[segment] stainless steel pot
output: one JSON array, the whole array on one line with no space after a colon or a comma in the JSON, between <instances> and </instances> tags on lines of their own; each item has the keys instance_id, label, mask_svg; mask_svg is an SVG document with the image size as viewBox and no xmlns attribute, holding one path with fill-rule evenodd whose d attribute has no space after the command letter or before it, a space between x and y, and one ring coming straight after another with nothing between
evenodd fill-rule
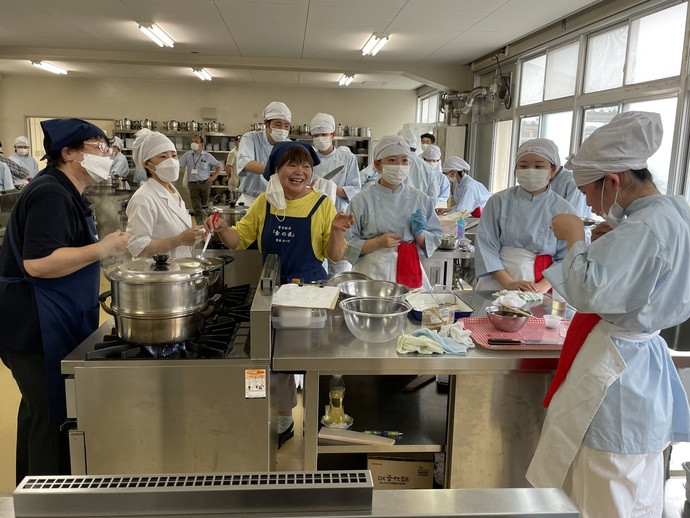
<instances>
[{"instance_id":1,"label":"stainless steel pot","mask_svg":"<svg viewBox=\"0 0 690 518\"><path fill-rule=\"evenodd\" d=\"M205 257L197 256L198 261L205 267L206 272L210 274L209 277L210 282L209 287L209 294L212 298L216 294L220 295L225 287L224 274L224 266L234 261L235 257L226 255L215 257Z\"/></svg>"},{"instance_id":2,"label":"stainless steel pot","mask_svg":"<svg viewBox=\"0 0 690 518\"><path fill-rule=\"evenodd\" d=\"M210 208L211 212L219 211L219 217L225 221L229 226L235 226L239 221L247 212L248 208L242 205L236 205L233 204L229 205L216 205Z\"/></svg>"},{"instance_id":3,"label":"stainless steel pot","mask_svg":"<svg viewBox=\"0 0 690 518\"><path fill-rule=\"evenodd\" d=\"M310 125L306 124L304 124L299 127L300 133L306 135L310 134Z\"/></svg>"},{"instance_id":4,"label":"stainless steel pot","mask_svg":"<svg viewBox=\"0 0 690 518\"><path fill-rule=\"evenodd\" d=\"M199 131L200 129L200 123L192 120L193 121L189 121L186 123L187 129L187 131Z\"/></svg>"},{"instance_id":5,"label":"stainless steel pot","mask_svg":"<svg viewBox=\"0 0 690 518\"><path fill-rule=\"evenodd\" d=\"M169 260L167 255L160 255L153 259L135 260L115 266L111 269L106 270L105 274L111 284L111 292L102 294L99 298L103 310L115 317L118 335L123 339L136 344L178 343L199 334L204 316L210 313L210 287L219 277L222 270L210 270L198 260L191 258ZM105 302L108 297L112 298L110 308Z\"/></svg>"}]
</instances>

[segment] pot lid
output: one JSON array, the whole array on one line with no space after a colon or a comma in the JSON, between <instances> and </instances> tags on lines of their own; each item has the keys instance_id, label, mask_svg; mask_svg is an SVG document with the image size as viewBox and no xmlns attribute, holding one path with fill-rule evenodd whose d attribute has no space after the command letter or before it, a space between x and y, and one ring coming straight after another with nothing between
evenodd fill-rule
<instances>
[{"instance_id":1,"label":"pot lid","mask_svg":"<svg viewBox=\"0 0 690 518\"><path fill-rule=\"evenodd\" d=\"M112 281L122 281L132 283L172 283L198 279L203 276L204 272L208 267L195 258L179 258L170 260L168 255L155 255L153 259L137 259L120 264L111 270L106 272L106 277Z\"/></svg>"}]
</instances>

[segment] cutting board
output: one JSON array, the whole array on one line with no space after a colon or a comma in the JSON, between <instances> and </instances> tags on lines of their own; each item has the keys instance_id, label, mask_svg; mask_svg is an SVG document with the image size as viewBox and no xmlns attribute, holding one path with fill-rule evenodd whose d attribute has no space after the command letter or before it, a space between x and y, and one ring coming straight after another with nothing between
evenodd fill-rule
<instances>
[{"instance_id":1,"label":"cutting board","mask_svg":"<svg viewBox=\"0 0 690 518\"><path fill-rule=\"evenodd\" d=\"M530 318L522 329L516 332L504 332L496 330L489 322L487 317L471 317L463 319L464 327L471 332L471 337L475 343L485 348L495 350L561 350L564 338L559 335L558 329L546 329L543 318ZM527 344L505 345L488 345L488 338L503 338L525 340L546 340L553 341L554 345L548 344Z\"/></svg>"},{"instance_id":2,"label":"cutting board","mask_svg":"<svg viewBox=\"0 0 690 518\"><path fill-rule=\"evenodd\" d=\"M334 428L322 427L318 434L318 438L357 444L380 445L389 446L395 444L395 439L344 429L338 429Z\"/></svg>"}]
</instances>

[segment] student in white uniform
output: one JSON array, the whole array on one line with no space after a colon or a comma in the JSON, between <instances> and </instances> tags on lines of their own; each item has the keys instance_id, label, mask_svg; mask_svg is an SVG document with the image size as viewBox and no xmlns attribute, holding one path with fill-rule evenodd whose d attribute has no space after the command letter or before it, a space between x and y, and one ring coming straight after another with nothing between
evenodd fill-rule
<instances>
[{"instance_id":1,"label":"student in white uniform","mask_svg":"<svg viewBox=\"0 0 690 518\"><path fill-rule=\"evenodd\" d=\"M314 166L313 174L316 179L313 185L314 189L329 196L338 210L348 214L350 201L361 189L357 158L349 151L334 147L335 127L335 121L332 115L318 112L310 122L310 132L313 138L312 143L320 160L320 164ZM342 260L337 263L328 262L328 271L330 275L351 270L352 266L348 261ZM342 166L342 170L329 180L322 178L336 168Z\"/></svg>"},{"instance_id":2,"label":"student in white uniform","mask_svg":"<svg viewBox=\"0 0 690 518\"><path fill-rule=\"evenodd\" d=\"M129 166L127 157L123 155L122 150L124 149L124 145L122 141L119 137L113 137L111 145L111 157L113 160L111 167L110 174L119 178L126 178L129 173Z\"/></svg>"},{"instance_id":3,"label":"student in white uniform","mask_svg":"<svg viewBox=\"0 0 690 518\"><path fill-rule=\"evenodd\" d=\"M15 189L14 181L9 167L4 163L0 162L0 191L7 191Z\"/></svg>"},{"instance_id":4,"label":"student in white uniform","mask_svg":"<svg viewBox=\"0 0 690 518\"><path fill-rule=\"evenodd\" d=\"M237 168L240 179L240 185L239 189L242 193L238 201L248 206L262 193L266 191L267 181L263 176L266 164L275 143L289 140L291 117L291 112L285 104L276 100L267 105L263 112L263 118L265 125L265 130L259 131L251 131L244 134L241 140L238 153Z\"/></svg>"},{"instance_id":5,"label":"student in white uniform","mask_svg":"<svg viewBox=\"0 0 690 518\"><path fill-rule=\"evenodd\" d=\"M664 499L664 470L663 451L671 441L690 442L690 412L686 395L664 340L659 335L659 330L680 324L690 317L690 272L684 259L690 255L690 208L685 197L660 195L647 168L647 159L659 149L663 132L659 113L629 112L616 115L609 123L594 131L582 145L572 162L575 181L594 211L607 219L593 230L591 245L585 243L583 226L579 217L563 214L553 217L553 232L568 243L568 252L563 262L544 272L554 286L578 311L569 329L554 379L544 404L549 408L538 447L526 476L536 487L564 487L585 518L662 517Z\"/></svg>"},{"instance_id":6,"label":"student in white uniform","mask_svg":"<svg viewBox=\"0 0 690 518\"><path fill-rule=\"evenodd\" d=\"M15 153L9 156L8 158L26 169L30 172L30 178L34 178L38 174L39 170L37 162L30 154L30 144L29 139L25 136L18 136L14 142L14 147Z\"/></svg>"},{"instance_id":7,"label":"student in white uniform","mask_svg":"<svg viewBox=\"0 0 690 518\"><path fill-rule=\"evenodd\" d=\"M127 231L130 235L128 247L132 257L150 257L156 254L169 254L172 258L193 257L193 246L205 236L204 226L193 226L191 217L179 193L173 184L179 177L180 168L175 145L163 134L142 128L137 134L133 149L133 159L137 168L145 171L150 179L142 183L140 187L129 200L126 211L128 219Z\"/></svg>"},{"instance_id":8,"label":"student in white uniform","mask_svg":"<svg viewBox=\"0 0 690 518\"><path fill-rule=\"evenodd\" d=\"M449 179L443 174L442 170L441 151L439 147L433 144L427 144L425 149L420 155L423 160L431 166L434 171L439 187L439 194L437 200L437 208L443 208L447 207L447 201L450 196L450 192L451 188Z\"/></svg>"},{"instance_id":9,"label":"student in white uniform","mask_svg":"<svg viewBox=\"0 0 690 518\"><path fill-rule=\"evenodd\" d=\"M444 214L465 211L469 212L475 217L480 217L483 209L491 195L487 188L482 184L469 176L470 168L469 164L461 158L456 156L452 156L447 158L442 167L443 172L448 178L452 186L452 198L454 205L448 209L437 209L437 214Z\"/></svg>"},{"instance_id":10,"label":"student in white uniform","mask_svg":"<svg viewBox=\"0 0 690 518\"><path fill-rule=\"evenodd\" d=\"M518 290L545 293L552 287L542 274L543 270L553 262L560 262L566 254L566 242L556 239L550 228L551 219L558 213L574 213L572 206L548 187L549 182L555 172L553 150L534 144L534 139L520 145L516 157L516 177L519 185L497 193L490 197L484 208L477 230L475 245L475 266L478 279L476 290Z\"/></svg>"},{"instance_id":11,"label":"student in white uniform","mask_svg":"<svg viewBox=\"0 0 690 518\"><path fill-rule=\"evenodd\" d=\"M354 265L353 270L364 273L374 279L398 282L412 288L423 286L430 289L430 285L419 260L420 252L429 258L441 242L442 232L439 220L434 211L435 199L403 182L409 173L410 149L406 141L399 136L383 136L374 151L374 166L380 174L378 182L363 190L352 199L350 209L356 220L346 235L348 246L345 258Z\"/></svg>"}]
</instances>

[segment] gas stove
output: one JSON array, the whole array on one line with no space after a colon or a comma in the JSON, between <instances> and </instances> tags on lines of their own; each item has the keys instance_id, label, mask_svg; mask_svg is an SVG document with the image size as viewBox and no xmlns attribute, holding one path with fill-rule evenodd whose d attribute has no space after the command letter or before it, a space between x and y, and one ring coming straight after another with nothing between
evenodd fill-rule
<instances>
[{"instance_id":1,"label":"gas stove","mask_svg":"<svg viewBox=\"0 0 690 518\"><path fill-rule=\"evenodd\" d=\"M250 318L251 304L255 290L248 284L225 288L211 315L204 320L202 335L178 344L168 345L153 344L145 345L132 344L120 338L113 327L110 333L104 335L101 341L94 344L93 349L85 353L85 360L142 359L194 359L217 358L246 359L250 357Z\"/></svg>"}]
</instances>

